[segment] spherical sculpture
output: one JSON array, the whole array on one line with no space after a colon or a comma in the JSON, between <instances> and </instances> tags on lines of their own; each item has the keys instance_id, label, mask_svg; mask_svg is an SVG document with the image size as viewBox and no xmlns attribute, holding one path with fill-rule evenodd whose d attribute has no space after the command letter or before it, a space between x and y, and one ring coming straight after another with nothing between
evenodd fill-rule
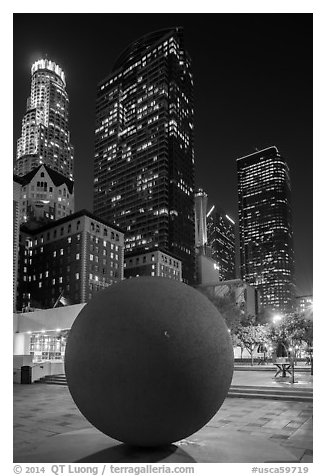
<instances>
[{"instance_id":1,"label":"spherical sculpture","mask_svg":"<svg viewBox=\"0 0 326 476\"><path fill-rule=\"evenodd\" d=\"M84 307L77 317L70 331L66 349L65 368L69 389L78 408L91 423L102 432L117 440L136 446L158 446L172 443L193 434L208 422L221 406L227 394L233 374L233 350L225 322L211 302L198 291L182 283L163 278L143 277L123 281L100 292Z\"/></svg>"}]
</instances>

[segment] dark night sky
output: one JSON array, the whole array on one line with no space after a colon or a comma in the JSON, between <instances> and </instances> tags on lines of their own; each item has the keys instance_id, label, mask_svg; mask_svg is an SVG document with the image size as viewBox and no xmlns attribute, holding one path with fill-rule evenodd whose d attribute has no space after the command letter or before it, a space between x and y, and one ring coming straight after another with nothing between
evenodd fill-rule
<instances>
[{"instance_id":1,"label":"dark night sky","mask_svg":"<svg viewBox=\"0 0 326 476\"><path fill-rule=\"evenodd\" d=\"M209 201L225 209L230 216L237 219L237 191L236 158L254 152L255 148L264 148L275 144L288 161L291 173L297 289L298 294L312 294L312 222L313 218L312 191L313 158L312 141L312 14L110 14L87 14L14 14L14 55L13 59L14 117L14 155L16 151L15 143L20 134L21 122L30 88L30 69L32 62L46 55L61 66L65 72L70 103L70 122L71 138L75 151L76 209L85 208L92 210L92 194L95 96L96 84L110 73L114 62L124 48L144 34L157 29L173 26L184 26L185 45L192 59L195 87L195 141L196 185L202 187L208 193Z\"/></svg>"}]
</instances>

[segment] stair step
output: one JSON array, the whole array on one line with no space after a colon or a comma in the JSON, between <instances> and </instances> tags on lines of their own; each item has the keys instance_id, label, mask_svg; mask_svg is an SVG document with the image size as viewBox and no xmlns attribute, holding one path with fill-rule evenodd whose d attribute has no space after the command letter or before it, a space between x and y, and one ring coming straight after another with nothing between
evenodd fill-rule
<instances>
[{"instance_id":1,"label":"stair step","mask_svg":"<svg viewBox=\"0 0 326 476\"><path fill-rule=\"evenodd\" d=\"M231 385L229 390L228 397L235 398L251 398L274 399L278 399L298 401L312 401L313 393L311 388L307 389L303 388L297 389L289 388L283 388L252 386ZM40 383L54 385L62 385L67 386L66 375L51 375L41 378L38 382Z\"/></svg>"},{"instance_id":2,"label":"stair step","mask_svg":"<svg viewBox=\"0 0 326 476\"><path fill-rule=\"evenodd\" d=\"M250 398L280 400L294 401L307 402L312 402L312 399L313 400L311 396L290 395L270 394L272 393L266 394L250 393L244 392L240 393L232 391L228 393L227 397L234 398Z\"/></svg>"},{"instance_id":3,"label":"stair step","mask_svg":"<svg viewBox=\"0 0 326 476\"><path fill-rule=\"evenodd\" d=\"M66 377L43 377L43 380L66 380Z\"/></svg>"},{"instance_id":4,"label":"stair step","mask_svg":"<svg viewBox=\"0 0 326 476\"><path fill-rule=\"evenodd\" d=\"M277 369L276 367L268 366L260 365L262 366L239 365L235 364L234 366L234 370L239 371L268 371L273 372L275 373ZM311 372L311 368L309 367L295 367L295 373L298 372Z\"/></svg>"},{"instance_id":5,"label":"stair step","mask_svg":"<svg viewBox=\"0 0 326 476\"><path fill-rule=\"evenodd\" d=\"M230 391L236 392L257 393L282 394L293 395L312 396L314 392L310 389L292 388L286 388L264 387L260 387L238 386L231 386Z\"/></svg>"},{"instance_id":6,"label":"stair step","mask_svg":"<svg viewBox=\"0 0 326 476\"><path fill-rule=\"evenodd\" d=\"M264 385L241 385L231 384L231 387L234 388L241 388L246 387L244 388L259 389L267 389L271 390L275 389L289 389L293 387L284 386ZM305 391L311 391L313 390L312 387L297 387L295 388L299 388ZM293 385L297 385L295 384L290 384Z\"/></svg>"},{"instance_id":7,"label":"stair step","mask_svg":"<svg viewBox=\"0 0 326 476\"><path fill-rule=\"evenodd\" d=\"M38 380L37 383L50 384L63 385L67 385L67 382L65 374L59 374L57 375L48 375Z\"/></svg>"}]
</instances>

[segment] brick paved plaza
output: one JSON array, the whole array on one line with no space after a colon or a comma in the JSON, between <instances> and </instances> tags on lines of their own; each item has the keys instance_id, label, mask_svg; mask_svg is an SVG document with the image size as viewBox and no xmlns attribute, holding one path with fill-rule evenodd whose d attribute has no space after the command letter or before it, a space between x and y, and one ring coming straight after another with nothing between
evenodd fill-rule
<instances>
[{"instance_id":1,"label":"brick paved plaza","mask_svg":"<svg viewBox=\"0 0 326 476\"><path fill-rule=\"evenodd\" d=\"M236 435L250 437L259 437L259 441L270 441L290 451L297 462L307 463L312 462L312 402L294 402L282 400L237 398L227 398L219 411L207 425L199 432L189 438L193 445L197 445L200 452L200 440L204 434L209 435L210 441L214 441L214 434ZM15 384L14 389L14 461L21 461L21 456L37 450L40 444L53 437L78 430L92 430L92 426L81 414L74 403L66 386L34 384L30 385L23 385ZM241 381L247 373L247 379L250 372L243 372L239 377ZM251 383L260 377L256 375L252 377ZM181 449L184 442L179 442Z\"/></svg>"}]
</instances>

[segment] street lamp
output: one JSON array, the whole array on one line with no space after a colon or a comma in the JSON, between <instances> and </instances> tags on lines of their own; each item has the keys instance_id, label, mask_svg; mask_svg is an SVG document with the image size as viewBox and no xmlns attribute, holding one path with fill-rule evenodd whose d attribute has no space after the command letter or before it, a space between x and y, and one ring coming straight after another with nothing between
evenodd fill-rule
<instances>
[{"instance_id":1,"label":"street lamp","mask_svg":"<svg viewBox=\"0 0 326 476\"><path fill-rule=\"evenodd\" d=\"M282 320L282 315L280 314L275 314L273 317L273 323L275 324L280 321Z\"/></svg>"}]
</instances>

